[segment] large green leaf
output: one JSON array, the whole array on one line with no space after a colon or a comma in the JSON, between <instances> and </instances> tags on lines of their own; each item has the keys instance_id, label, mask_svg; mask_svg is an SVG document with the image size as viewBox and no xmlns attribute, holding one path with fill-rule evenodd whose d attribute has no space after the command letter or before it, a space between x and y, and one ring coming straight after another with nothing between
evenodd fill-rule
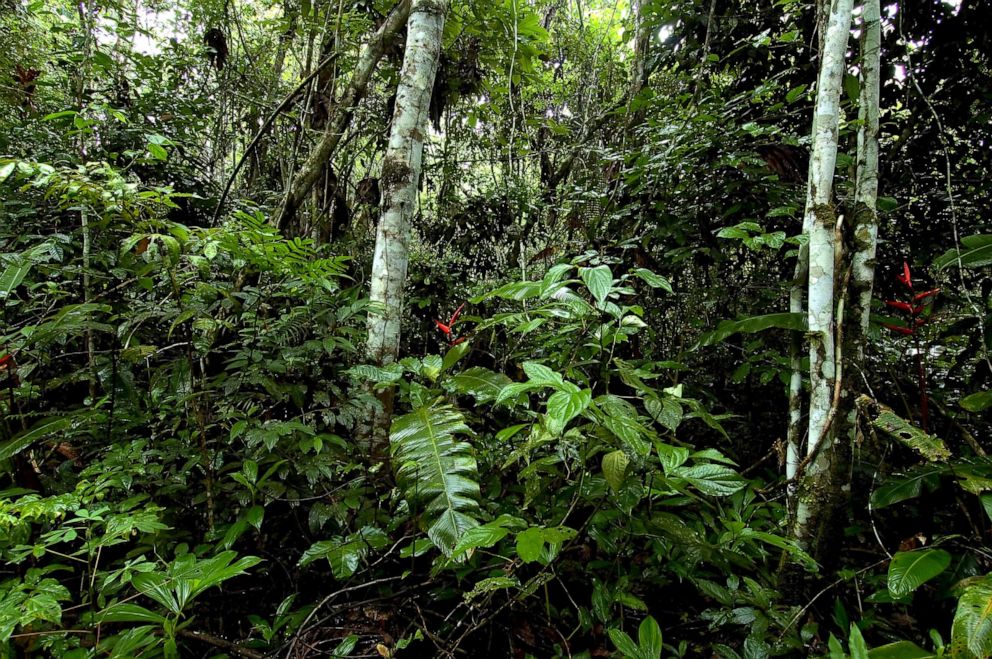
<instances>
[{"instance_id":1,"label":"large green leaf","mask_svg":"<svg viewBox=\"0 0 992 659\"><path fill-rule=\"evenodd\" d=\"M926 650L909 641L904 640L876 647L868 651L868 655L869 659L928 659L935 656L934 653Z\"/></svg>"},{"instance_id":2,"label":"large green leaf","mask_svg":"<svg viewBox=\"0 0 992 659\"><path fill-rule=\"evenodd\" d=\"M70 427L72 423L72 417L55 417L41 420L29 429L0 444L0 460L6 460L24 450L37 441L49 435L60 432Z\"/></svg>"},{"instance_id":3,"label":"large green leaf","mask_svg":"<svg viewBox=\"0 0 992 659\"><path fill-rule=\"evenodd\" d=\"M970 412L980 412L992 406L992 389L974 393L963 398L960 402L961 407Z\"/></svg>"},{"instance_id":4,"label":"large green leaf","mask_svg":"<svg viewBox=\"0 0 992 659\"><path fill-rule=\"evenodd\" d=\"M860 395L857 400L857 407L862 413L867 415L874 428L890 436L916 452L930 462L948 460L951 455L945 444L940 438L928 434L900 417L892 410L886 406L876 402L866 395Z\"/></svg>"},{"instance_id":5,"label":"large green leaf","mask_svg":"<svg viewBox=\"0 0 992 659\"><path fill-rule=\"evenodd\" d=\"M960 657L992 657L992 582L987 575L967 587L959 600L952 627L951 656Z\"/></svg>"},{"instance_id":6,"label":"large green leaf","mask_svg":"<svg viewBox=\"0 0 992 659\"><path fill-rule=\"evenodd\" d=\"M897 552L893 557L889 565L887 585L891 595L895 597L902 597L913 592L923 584L937 576L949 566L951 559L950 553L940 549L924 549L905 552Z\"/></svg>"},{"instance_id":7,"label":"large green leaf","mask_svg":"<svg viewBox=\"0 0 992 659\"><path fill-rule=\"evenodd\" d=\"M496 400L504 387L512 382L506 375L492 371L483 367L472 367L450 378L451 383L458 393L471 395L479 402L486 402Z\"/></svg>"},{"instance_id":8,"label":"large green leaf","mask_svg":"<svg viewBox=\"0 0 992 659\"><path fill-rule=\"evenodd\" d=\"M992 235L972 235L961 239L962 246L960 250L956 248L949 250L935 260L934 265L938 270L958 263L959 255L961 266L968 268L977 268L992 265Z\"/></svg>"},{"instance_id":9,"label":"large green leaf","mask_svg":"<svg viewBox=\"0 0 992 659\"><path fill-rule=\"evenodd\" d=\"M480 494L476 461L473 448L469 443L457 439L458 434L471 434L461 413L449 405L436 404L420 408L393 421L390 436L391 451L398 482L412 510L418 512L431 540L445 555L450 556L465 532L478 524Z\"/></svg>"},{"instance_id":10,"label":"large green leaf","mask_svg":"<svg viewBox=\"0 0 992 659\"><path fill-rule=\"evenodd\" d=\"M727 320L720 323L715 330L703 334L699 339L694 349L720 343L736 333L755 333L774 328L792 330L806 330L806 316L801 313L783 312L752 317L740 320L731 321Z\"/></svg>"}]
</instances>

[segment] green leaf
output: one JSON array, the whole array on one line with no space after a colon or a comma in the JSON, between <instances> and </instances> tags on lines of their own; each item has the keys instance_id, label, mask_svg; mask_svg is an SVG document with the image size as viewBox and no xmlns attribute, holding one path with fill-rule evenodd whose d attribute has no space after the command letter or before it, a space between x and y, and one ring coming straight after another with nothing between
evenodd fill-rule
<instances>
[{"instance_id":1,"label":"green leaf","mask_svg":"<svg viewBox=\"0 0 992 659\"><path fill-rule=\"evenodd\" d=\"M519 558L525 562L533 562L540 559L544 545L543 529L536 527L524 530L516 535L516 548Z\"/></svg>"},{"instance_id":2,"label":"green leaf","mask_svg":"<svg viewBox=\"0 0 992 659\"><path fill-rule=\"evenodd\" d=\"M849 637L849 643L851 654L851 659L868 659L868 648L859 628L856 623L851 623Z\"/></svg>"},{"instance_id":3,"label":"green leaf","mask_svg":"<svg viewBox=\"0 0 992 659\"><path fill-rule=\"evenodd\" d=\"M653 288L660 288L671 294L673 291L671 284L667 278L660 276L649 270L644 268L638 268L633 271L635 275L642 279L646 283Z\"/></svg>"},{"instance_id":4,"label":"green leaf","mask_svg":"<svg viewBox=\"0 0 992 659\"><path fill-rule=\"evenodd\" d=\"M343 639L331 653L331 657L335 658L346 657L355 649L360 638L357 634L351 634Z\"/></svg>"},{"instance_id":5,"label":"green leaf","mask_svg":"<svg viewBox=\"0 0 992 659\"><path fill-rule=\"evenodd\" d=\"M887 585L890 594L896 597L901 597L913 592L923 584L937 576L947 568L952 560L949 553L940 549L924 549L919 550L895 553L889 565Z\"/></svg>"},{"instance_id":6,"label":"green leaf","mask_svg":"<svg viewBox=\"0 0 992 659\"><path fill-rule=\"evenodd\" d=\"M640 624L638 630L638 640L640 647L642 657L660 658L663 650L662 632L656 620L651 616L647 616Z\"/></svg>"},{"instance_id":7,"label":"green leaf","mask_svg":"<svg viewBox=\"0 0 992 659\"><path fill-rule=\"evenodd\" d=\"M1 183L11 176L16 166L16 162L10 161L0 167L0 183Z\"/></svg>"},{"instance_id":8,"label":"green leaf","mask_svg":"<svg viewBox=\"0 0 992 659\"><path fill-rule=\"evenodd\" d=\"M560 388L564 384L562 375L554 371L545 365L529 361L523 363L522 368L527 375L530 383L545 386L550 386Z\"/></svg>"},{"instance_id":9,"label":"green leaf","mask_svg":"<svg viewBox=\"0 0 992 659\"><path fill-rule=\"evenodd\" d=\"M806 315L802 313L795 313L783 312L752 317L734 321L722 321L715 330L701 335L694 349L700 348L722 342L734 334L739 333L755 333L774 328L801 331L806 330Z\"/></svg>"},{"instance_id":10,"label":"green leaf","mask_svg":"<svg viewBox=\"0 0 992 659\"><path fill-rule=\"evenodd\" d=\"M441 367L441 373L446 372L471 350L471 344L468 340L452 347L445 353Z\"/></svg>"},{"instance_id":11,"label":"green leaf","mask_svg":"<svg viewBox=\"0 0 992 659\"><path fill-rule=\"evenodd\" d=\"M448 405L437 404L420 408L393 420L390 435L390 447L398 483L413 511L420 511L421 520L427 527L428 538L449 558L466 530L478 525L479 501L480 496L476 459L471 445L457 439L458 434L471 434L461 413Z\"/></svg>"},{"instance_id":12,"label":"green leaf","mask_svg":"<svg viewBox=\"0 0 992 659\"><path fill-rule=\"evenodd\" d=\"M992 406L992 391L986 390L987 391L977 392L969 395L960 400L961 407L970 412L980 412Z\"/></svg>"},{"instance_id":13,"label":"green leaf","mask_svg":"<svg viewBox=\"0 0 992 659\"><path fill-rule=\"evenodd\" d=\"M72 417L52 417L39 422L26 431L22 432L0 445L0 461L6 460L16 455L30 446L35 442L49 435L61 432L69 428L72 423Z\"/></svg>"},{"instance_id":14,"label":"green leaf","mask_svg":"<svg viewBox=\"0 0 992 659\"><path fill-rule=\"evenodd\" d=\"M483 367L472 367L450 378L451 383L458 393L473 396L477 402L488 402L496 400L505 386L511 384L511 379L501 373L497 373Z\"/></svg>"},{"instance_id":15,"label":"green leaf","mask_svg":"<svg viewBox=\"0 0 992 659\"><path fill-rule=\"evenodd\" d=\"M452 552L451 557L456 558L462 554L469 551L480 547L485 548L492 547L509 534L509 529L502 526L495 526L491 524L487 524L468 529L462 536Z\"/></svg>"},{"instance_id":16,"label":"green leaf","mask_svg":"<svg viewBox=\"0 0 992 659\"><path fill-rule=\"evenodd\" d=\"M918 470L904 476L890 476L884 484L872 492L871 499L872 505L877 508L882 508L906 500L918 497L922 494L924 486L931 490L935 489L939 483L940 476L946 472L945 468L927 466L922 471Z\"/></svg>"},{"instance_id":17,"label":"green leaf","mask_svg":"<svg viewBox=\"0 0 992 659\"><path fill-rule=\"evenodd\" d=\"M876 647L868 651L868 657L871 659L927 659L937 656L932 652L928 651L921 648L912 642L904 640Z\"/></svg>"},{"instance_id":18,"label":"green leaf","mask_svg":"<svg viewBox=\"0 0 992 659\"><path fill-rule=\"evenodd\" d=\"M98 614L97 619L101 622L136 622L161 624L167 621L165 617L146 608L135 604L127 603L117 603L107 608Z\"/></svg>"},{"instance_id":19,"label":"green leaf","mask_svg":"<svg viewBox=\"0 0 992 659\"><path fill-rule=\"evenodd\" d=\"M626 659L640 659L640 654L639 649L632 639L622 630L611 628L608 632L609 637L623 657Z\"/></svg>"},{"instance_id":20,"label":"green leaf","mask_svg":"<svg viewBox=\"0 0 992 659\"><path fill-rule=\"evenodd\" d=\"M146 147L149 152L155 159L163 161L167 160L168 154L164 147L157 144L152 143L148 143Z\"/></svg>"},{"instance_id":21,"label":"green leaf","mask_svg":"<svg viewBox=\"0 0 992 659\"><path fill-rule=\"evenodd\" d=\"M786 102L790 104L800 99L806 91L807 85L803 84L796 87L790 90L786 95Z\"/></svg>"},{"instance_id":22,"label":"green leaf","mask_svg":"<svg viewBox=\"0 0 992 659\"><path fill-rule=\"evenodd\" d=\"M617 491L621 488L625 480L627 468L630 462L629 458L623 450L615 450L604 455L602 459L602 470L605 478L612 490Z\"/></svg>"},{"instance_id":23,"label":"green leaf","mask_svg":"<svg viewBox=\"0 0 992 659\"><path fill-rule=\"evenodd\" d=\"M977 268L992 265L992 235L973 235L961 239L962 245L960 249L953 249L949 250L935 260L934 265L938 270L946 268L952 265L957 265L959 257L961 266L967 268Z\"/></svg>"},{"instance_id":24,"label":"green leaf","mask_svg":"<svg viewBox=\"0 0 992 659\"><path fill-rule=\"evenodd\" d=\"M8 298L13 291L17 288L34 265L32 261L31 262L8 266L0 275L0 300Z\"/></svg>"},{"instance_id":25,"label":"green leaf","mask_svg":"<svg viewBox=\"0 0 992 659\"><path fill-rule=\"evenodd\" d=\"M577 392L557 391L547 400L546 424L550 433L555 436L560 435L569 422L584 411L590 404L592 397L592 392L588 388Z\"/></svg>"},{"instance_id":26,"label":"green leaf","mask_svg":"<svg viewBox=\"0 0 992 659\"><path fill-rule=\"evenodd\" d=\"M992 584L987 576L966 588L960 598L952 625L951 648L951 657L966 657L970 655L976 657L992 657Z\"/></svg>"},{"instance_id":27,"label":"green leaf","mask_svg":"<svg viewBox=\"0 0 992 659\"><path fill-rule=\"evenodd\" d=\"M580 268L580 275L582 280L599 306L601 307L612 289L613 281L613 276L609 267L605 265L601 265L593 268Z\"/></svg>"},{"instance_id":28,"label":"green leaf","mask_svg":"<svg viewBox=\"0 0 992 659\"><path fill-rule=\"evenodd\" d=\"M876 402L866 395L860 395L857 400L857 408L868 416L873 427L897 440L918 453L928 461L946 461L952 456L943 441L935 436L930 435L903 419L886 406Z\"/></svg>"},{"instance_id":29,"label":"green leaf","mask_svg":"<svg viewBox=\"0 0 992 659\"><path fill-rule=\"evenodd\" d=\"M685 479L703 493L714 496L728 496L743 488L746 484L742 477L734 471L726 466L715 464L704 464L686 468L681 468L676 471L676 475Z\"/></svg>"}]
</instances>

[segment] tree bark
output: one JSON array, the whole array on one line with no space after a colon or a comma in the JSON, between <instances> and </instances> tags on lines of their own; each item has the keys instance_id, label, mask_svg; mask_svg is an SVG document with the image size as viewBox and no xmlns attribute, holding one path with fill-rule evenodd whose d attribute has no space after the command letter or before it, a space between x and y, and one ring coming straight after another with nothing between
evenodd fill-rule
<instances>
[{"instance_id":1,"label":"tree bark","mask_svg":"<svg viewBox=\"0 0 992 659\"><path fill-rule=\"evenodd\" d=\"M416 210L424 140L427 133L430 99L439 62L444 22L448 6L447 0L414 0L409 19L406 46L388 144L380 177L383 195L383 214L378 226L372 269L370 300L379 308L369 315L367 352L371 362L382 365L394 362L399 352L404 287L407 273L410 220ZM372 457L382 457L388 444L388 432L391 413L392 390L388 389L380 399L384 405L373 413L371 447Z\"/></svg>"},{"instance_id":2,"label":"tree bark","mask_svg":"<svg viewBox=\"0 0 992 659\"><path fill-rule=\"evenodd\" d=\"M857 149L857 167L854 216L853 221L854 245L851 286L852 319L856 324L856 330L848 332L854 352L847 353L851 358L860 360L863 355L865 337L867 336L874 279L878 229L878 219L876 207L878 187L878 152L880 69L880 0L865 0L863 10L861 79L859 103L859 127Z\"/></svg>"},{"instance_id":3,"label":"tree bark","mask_svg":"<svg viewBox=\"0 0 992 659\"><path fill-rule=\"evenodd\" d=\"M807 306L810 370L810 398L806 455L808 464L805 474L801 474L795 517L794 533L801 546L816 553L818 529L824 507L830 505L829 481L831 452L829 427L833 414L837 365L835 355L834 329L836 234L837 214L832 199L833 180L837 156L841 92L854 0L832 0L817 88L804 226L809 226L809 259Z\"/></svg>"},{"instance_id":4,"label":"tree bark","mask_svg":"<svg viewBox=\"0 0 992 659\"><path fill-rule=\"evenodd\" d=\"M395 38L411 13L411 0L401 0L371 38L360 54L350 81L328 120L320 140L301 168L283 202L275 223L281 231L287 227L319 178L323 170L323 166L330 158L337 147L357 104L363 97L375 68L391 40Z\"/></svg>"}]
</instances>

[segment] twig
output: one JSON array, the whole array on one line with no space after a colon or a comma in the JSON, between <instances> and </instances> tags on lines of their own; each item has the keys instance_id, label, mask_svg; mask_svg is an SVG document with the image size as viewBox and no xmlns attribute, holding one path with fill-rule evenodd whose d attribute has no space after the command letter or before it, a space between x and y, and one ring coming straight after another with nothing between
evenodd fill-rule
<instances>
[{"instance_id":1,"label":"twig","mask_svg":"<svg viewBox=\"0 0 992 659\"><path fill-rule=\"evenodd\" d=\"M184 638L195 639L222 649L227 650L237 656L249 659L265 659L266 655L257 652L225 639L207 633L181 629L176 633Z\"/></svg>"}]
</instances>

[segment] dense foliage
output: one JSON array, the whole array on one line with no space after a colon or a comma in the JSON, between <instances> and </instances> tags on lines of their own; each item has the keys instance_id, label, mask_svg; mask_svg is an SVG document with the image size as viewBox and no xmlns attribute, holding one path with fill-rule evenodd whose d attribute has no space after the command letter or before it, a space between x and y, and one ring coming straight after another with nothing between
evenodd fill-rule
<instances>
[{"instance_id":1,"label":"dense foliage","mask_svg":"<svg viewBox=\"0 0 992 659\"><path fill-rule=\"evenodd\" d=\"M405 28L384 39L366 85L358 85L370 47L407 0L0 2L0 378L0 656L105 657L268 656L679 657L983 657L992 655L992 558L985 546L992 526L992 276L989 6L979 2L926 0L882 7L879 241L869 341L857 370L842 490L819 544L793 534L796 482L784 474L791 341L806 335L805 319L788 308L796 261L808 239L802 227L823 2L731 0L451 0L432 89L409 256L399 359L378 361L366 349L368 319L384 312L370 297L377 224L397 175L386 155L392 122L403 113ZM860 67L854 54L843 78L834 206L854 218ZM285 200L331 133L336 144L292 214ZM390 424L384 453L366 439L383 414Z\"/></svg>"}]
</instances>

